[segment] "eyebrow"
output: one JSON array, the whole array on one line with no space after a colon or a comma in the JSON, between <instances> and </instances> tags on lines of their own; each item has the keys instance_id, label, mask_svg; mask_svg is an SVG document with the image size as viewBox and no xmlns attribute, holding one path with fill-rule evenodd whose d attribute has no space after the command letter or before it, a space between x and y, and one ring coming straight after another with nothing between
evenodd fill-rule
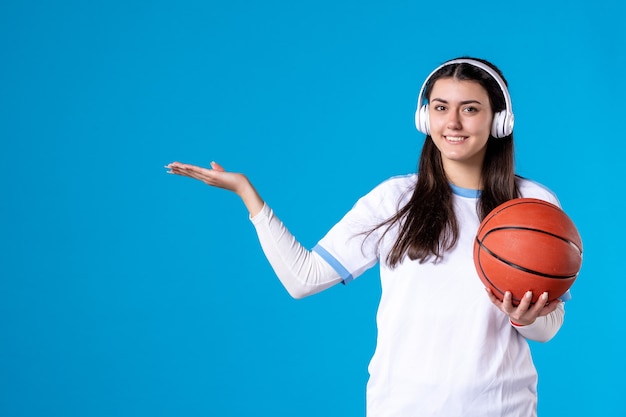
<instances>
[{"instance_id":1,"label":"eyebrow","mask_svg":"<svg viewBox=\"0 0 626 417\"><path fill-rule=\"evenodd\" d=\"M476 103L477 104L482 105L482 103L480 101L476 100L466 100L460 102L461 105L472 104ZM429 101L432 102L437 101L446 104L448 104L448 101L440 98L434 98Z\"/></svg>"}]
</instances>

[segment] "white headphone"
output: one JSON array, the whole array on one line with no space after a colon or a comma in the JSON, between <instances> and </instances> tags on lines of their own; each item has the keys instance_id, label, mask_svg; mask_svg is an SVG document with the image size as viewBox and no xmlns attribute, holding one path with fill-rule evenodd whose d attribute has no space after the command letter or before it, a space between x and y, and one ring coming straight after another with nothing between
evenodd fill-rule
<instances>
[{"instance_id":1,"label":"white headphone","mask_svg":"<svg viewBox=\"0 0 626 417\"><path fill-rule=\"evenodd\" d=\"M505 101L505 110L497 112L494 115L491 131L491 135L496 138L502 138L508 136L513 132L514 120L510 95L504 81L494 69L487 65L479 61L472 59L454 59L441 65L431 72L424 82L419 93L417 109L415 115L415 122L417 130L425 134L430 134L428 104L423 103L424 99L423 94L427 85L434 73L446 66L456 64L466 63L481 69L488 73L498 84L503 94Z\"/></svg>"}]
</instances>

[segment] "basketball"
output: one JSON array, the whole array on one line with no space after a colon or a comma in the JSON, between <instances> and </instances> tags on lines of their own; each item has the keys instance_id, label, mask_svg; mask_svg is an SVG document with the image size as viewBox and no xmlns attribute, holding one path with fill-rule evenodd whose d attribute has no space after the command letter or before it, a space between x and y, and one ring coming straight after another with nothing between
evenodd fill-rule
<instances>
[{"instance_id":1,"label":"basketball","mask_svg":"<svg viewBox=\"0 0 626 417\"><path fill-rule=\"evenodd\" d=\"M479 227L474 244L474 263L480 279L487 288L491 289L495 296L502 300L506 291L511 291L513 304L518 304L527 291L533 291L532 303L535 303L542 293L548 292L548 300L553 301L567 292L577 277L582 264L582 240L574 223L564 211L557 206L542 200L531 198L517 198L506 202L497 207L483 219Z\"/></svg>"}]
</instances>

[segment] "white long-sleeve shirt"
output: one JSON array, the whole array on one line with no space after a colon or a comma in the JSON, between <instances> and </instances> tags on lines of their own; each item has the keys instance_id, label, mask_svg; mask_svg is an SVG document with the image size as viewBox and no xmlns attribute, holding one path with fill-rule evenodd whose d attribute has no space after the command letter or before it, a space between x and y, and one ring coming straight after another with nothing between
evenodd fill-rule
<instances>
[{"instance_id":1,"label":"white long-sleeve shirt","mask_svg":"<svg viewBox=\"0 0 626 417\"><path fill-rule=\"evenodd\" d=\"M536 416L536 388L537 376L526 339L546 341L552 338L562 325L564 314L563 302L551 315L538 318L531 326L513 326L505 315L491 304L476 273L472 256L472 247L479 220L476 213L477 191L453 187L455 210L461 229L458 244L438 263L405 260L393 270L381 262L382 296L377 315L378 333L377 348L369 367L370 376L367 392L368 417L399 416L466 416L470 415L527 417ZM366 239L362 233L394 214L409 198L416 179L415 174L385 181L357 202L341 221L334 226L312 251L303 247L286 228L267 205L255 216L251 218L266 256L284 286L293 297L299 298L320 292L340 282L348 283L386 257L396 236L391 230L378 245L382 228ZM555 196L545 188L523 179L519 184L523 196L543 199L558 205Z\"/></svg>"}]
</instances>

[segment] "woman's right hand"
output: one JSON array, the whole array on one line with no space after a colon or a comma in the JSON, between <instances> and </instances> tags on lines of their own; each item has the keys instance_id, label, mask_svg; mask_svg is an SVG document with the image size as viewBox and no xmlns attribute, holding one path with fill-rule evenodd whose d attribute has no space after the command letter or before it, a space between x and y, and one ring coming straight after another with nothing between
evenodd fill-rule
<instances>
[{"instance_id":1,"label":"woman's right hand","mask_svg":"<svg viewBox=\"0 0 626 417\"><path fill-rule=\"evenodd\" d=\"M226 172L222 166L215 162L211 162L211 169L201 167L189 164L174 162L164 166L169 169L168 173L189 177L202 181L208 185L229 190L236 193L243 188L249 183L248 179L243 174L237 173Z\"/></svg>"},{"instance_id":2,"label":"woman's right hand","mask_svg":"<svg viewBox=\"0 0 626 417\"><path fill-rule=\"evenodd\" d=\"M227 172L222 166L215 162L211 162L211 169L178 162L172 162L164 167L169 169L168 173L187 177L199 180L208 185L228 190L236 193L243 201L252 216L258 213L262 208L264 203L246 176L240 173Z\"/></svg>"}]
</instances>

